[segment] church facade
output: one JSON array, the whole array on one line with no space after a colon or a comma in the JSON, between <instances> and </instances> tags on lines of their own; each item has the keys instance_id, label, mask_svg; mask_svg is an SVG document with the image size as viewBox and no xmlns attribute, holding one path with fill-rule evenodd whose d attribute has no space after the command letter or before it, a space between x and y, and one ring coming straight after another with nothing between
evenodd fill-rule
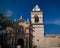
<instances>
[{"instance_id":1,"label":"church facade","mask_svg":"<svg viewBox=\"0 0 60 48\"><path fill-rule=\"evenodd\" d=\"M28 19L26 22L22 17L22 16L17 20L19 21L14 20L13 27L8 27L6 28L7 34L7 39L8 37L7 42L7 43L10 47L11 45L11 48L60 48L60 34L44 34L44 28L43 15L43 11L38 7L40 6L36 5L31 12L31 24Z\"/></svg>"}]
</instances>

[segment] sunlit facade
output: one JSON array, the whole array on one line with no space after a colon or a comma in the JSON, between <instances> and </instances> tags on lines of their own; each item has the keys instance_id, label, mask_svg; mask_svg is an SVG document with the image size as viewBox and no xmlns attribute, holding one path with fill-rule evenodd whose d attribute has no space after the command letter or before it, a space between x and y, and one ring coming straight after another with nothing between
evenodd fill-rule
<instances>
[{"instance_id":1,"label":"sunlit facade","mask_svg":"<svg viewBox=\"0 0 60 48\"><path fill-rule=\"evenodd\" d=\"M43 12L39 7L37 4L32 10L31 13L31 22L29 22L29 20L25 21L22 17L22 15L18 20L14 20L13 26L12 27L8 27L6 28L7 34L7 43L10 47L11 45L11 48L35 48L33 47L38 48L60 48L60 35L58 34L44 34L44 27L43 16ZM10 37L10 38L9 39L9 37Z\"/></svg>"}]
</instances>

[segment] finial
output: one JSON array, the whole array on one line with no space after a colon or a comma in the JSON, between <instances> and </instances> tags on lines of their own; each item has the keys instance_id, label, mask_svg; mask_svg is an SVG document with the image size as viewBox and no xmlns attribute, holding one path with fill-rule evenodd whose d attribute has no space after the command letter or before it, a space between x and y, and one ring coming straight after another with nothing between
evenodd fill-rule
<instances>
[{"instance_id":1,"label":"finial","mask_svg":"<svg viewBox=\"0 0 60 48\"><path fill-rule=\"evenodd\" d=\"M38 7L37 3L36 6L37 7Z\"/></svg>"},{"instance_id":2,"label":"finial","mask_svg":"<svg viewBox=\"0 0 60 48\"><path fill-rule=\"evenodd\" d=\"M14 19L14 22L16 22L16 19Z\"/></svg>"},{"instance_id":3,"label":"finial","mask_svg":"<svg viewBox=\"0 0 60 48\"><path fill-rule=\"evenodd\" d=\"M22 16L20 16L19 20L22 19Z\"/></svg>"},{"instance_id":4,"label":"finial","mask_svg":"<svg viewBox=\"0 0 60 48\"><path fill-rule=\"evenodd\" d=\"M19 17L22 19L22 16Z\"/></svg>"},{"instance_id":5,"label":"finial","mask_svg":"<svg viewBox=\"0 0 60 48\"><path fill-rule=\"evenodd\" d=\"M27 19L27 22L29 22L29 19Z\"/></svg>"}]
</instances>

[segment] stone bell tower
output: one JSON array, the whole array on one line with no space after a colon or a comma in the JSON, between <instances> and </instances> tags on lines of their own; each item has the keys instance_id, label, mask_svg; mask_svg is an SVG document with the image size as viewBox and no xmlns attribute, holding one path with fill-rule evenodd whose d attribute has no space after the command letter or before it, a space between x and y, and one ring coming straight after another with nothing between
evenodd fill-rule
<instances>
[{"instance_id":1,"label":"stone bell tower","mask_svg":"<svg viewBox=\"0 0 60 48\"><path fill-rule=\"evenodd\" d=\"M38 5L36 5L31 12L31 23L33 27L33 38L32 42L33 40L33 45L40 48L43 48L44 36L44 30L43 17L43 13L41 9L40 9Z\"/></svg>"}]
</instances>

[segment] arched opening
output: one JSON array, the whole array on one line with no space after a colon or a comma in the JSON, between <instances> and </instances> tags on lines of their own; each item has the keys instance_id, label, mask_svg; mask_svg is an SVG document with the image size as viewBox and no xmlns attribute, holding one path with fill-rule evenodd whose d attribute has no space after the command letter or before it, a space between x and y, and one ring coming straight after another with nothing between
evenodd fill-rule
<instances>
[{"instance_id":1,"label":"arched opening","mask_svg":"<svg viewBox=\"0 0 60 48\"><path fill-rule=\"evenodd\" d=\"M35 18L35 23L38 23L39 21L39 19L37 15Z\"/></svg>"},{"instance_id":2,"label":"arched opening","mask_svg":"<svg viewBox=\"0 0 60 48\"><path fill-rule=\"evenodd\" d=\"M23 34L24 33L24 29L23 26L19 26L18 31L19 34Z\"/></svg>"},{"instance_id":3,"label":"arched opening","mask_svg":"<svg viewBox=\"0 0 60 48\"><path fill-rule=\"evenodd\" d=\"M17 46L20 46L19 47L20 48L24 48L24 41L21 37L19 40L18 38ZM18 47L17 47L17 48L18 48Z\"/></svg>"}]
</instances>

